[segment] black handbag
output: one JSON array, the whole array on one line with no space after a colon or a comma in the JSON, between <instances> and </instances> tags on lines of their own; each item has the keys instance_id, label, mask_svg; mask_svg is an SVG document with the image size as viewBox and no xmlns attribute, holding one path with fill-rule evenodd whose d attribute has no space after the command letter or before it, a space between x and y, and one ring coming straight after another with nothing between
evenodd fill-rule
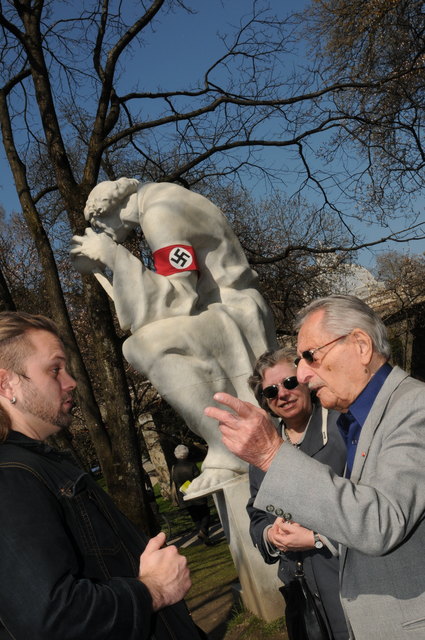
<instances>
[{"instance_id":1,"label":"black handbag","mask_svg":"<svg viewBox=\"0 0 425 640\"><path fill-rule=\"evenodd\" d=\"M332 640L332 635L329 633L320 611L315 600L315 596L311 592L307 584L304 573L302 561L297 561L294 579L284 589L284 594L286 602L285 618L289 640Z\"/></svg>"}]
</instances>

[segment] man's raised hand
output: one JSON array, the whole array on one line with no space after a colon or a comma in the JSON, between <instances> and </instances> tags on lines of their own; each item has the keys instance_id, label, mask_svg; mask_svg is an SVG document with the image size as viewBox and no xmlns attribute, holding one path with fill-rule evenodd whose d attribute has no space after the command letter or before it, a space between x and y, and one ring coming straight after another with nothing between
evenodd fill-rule
<instances>
[{"instance_id":1,"label":"man's raised hand","mask_svg":"<svg viewBox=\"0 0 425 640\"><path fill-rule=\"evenodd\" d=\"M214 395L215 401L228 407L231 411L209 406L204 411L205 415L218 420L223 442L229 450L242 459L266 472L283 441L278 434L272 420L265 411L248 402L244 402L229 394L220 392Z\"/></svg>"}]
</instances>

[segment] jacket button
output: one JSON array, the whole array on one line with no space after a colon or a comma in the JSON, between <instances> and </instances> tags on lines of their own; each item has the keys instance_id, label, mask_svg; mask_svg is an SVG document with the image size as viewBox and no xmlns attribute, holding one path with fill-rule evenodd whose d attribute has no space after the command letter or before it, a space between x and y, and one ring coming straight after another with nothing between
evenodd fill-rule
<instances>
[{"instance_id":1,"label":"jacket button","mask_svg":"<svg viewBox=\"0 0 425 640\"><path fill-rule=\"evenodd\" d=\"M283 515L283 510L281 508L277 508L275 511L275 514L280 517L281 516Z\"/></svg>"},{"instance_id":2,"label":"jacket button","mask_svg":"<svg viewBox=\"0 0 425 640\"><path fill-rule=\"evenodd\" d=\"M267 505L266 508L267 512L274 512L274 506L272 505Z\"/></svg>"},{"instance_id":3,"label":"jacket button","mask_svg":"<svg viewBox=\"0 0 425 640\"><path fill-rule=\"evenodd\" d=\"M283 516L286 521L291 521L292 519L292 514L288 512L289 513L285 513Z\"/></svg>"}]
</instances>

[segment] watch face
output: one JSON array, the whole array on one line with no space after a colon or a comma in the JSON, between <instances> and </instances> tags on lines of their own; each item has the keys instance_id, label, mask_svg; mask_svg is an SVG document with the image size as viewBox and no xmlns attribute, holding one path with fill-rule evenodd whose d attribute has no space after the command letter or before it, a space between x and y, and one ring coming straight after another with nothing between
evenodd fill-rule
<instances>
[{"instance_id":1,"label":"watch face","mask_svg":"<svg viewBox=\"0 0 425 640\"><path fill-rule=\"evenodd\" d=\"M324 546L322 541L321 540L317 540L314 545L315 547L315 548L319 549L323 547Z\"/></svg>"}]
</instances>

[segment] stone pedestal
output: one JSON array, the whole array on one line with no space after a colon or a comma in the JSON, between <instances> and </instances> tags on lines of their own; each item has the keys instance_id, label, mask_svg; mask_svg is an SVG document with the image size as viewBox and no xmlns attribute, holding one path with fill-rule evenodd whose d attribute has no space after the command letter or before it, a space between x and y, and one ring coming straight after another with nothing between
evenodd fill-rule
<instances>
[{"instance_id":1,"label":"stone pedestal","mask_svg":"<svg viewBox=\"0 0 425 640\"><path fill-rule=\"evenodd\" d=\"M248 474L243 474L212 489L213 496L239 578L240 584L240 597L245 607L254 614L268 622L272 621L284 615L284 599L278 589L283 585L277 577L277 564L267 565L258 551L254 546L249 534L249 518L245 508L249 498L249 487Z\"/></svg>"}]
</instances>

